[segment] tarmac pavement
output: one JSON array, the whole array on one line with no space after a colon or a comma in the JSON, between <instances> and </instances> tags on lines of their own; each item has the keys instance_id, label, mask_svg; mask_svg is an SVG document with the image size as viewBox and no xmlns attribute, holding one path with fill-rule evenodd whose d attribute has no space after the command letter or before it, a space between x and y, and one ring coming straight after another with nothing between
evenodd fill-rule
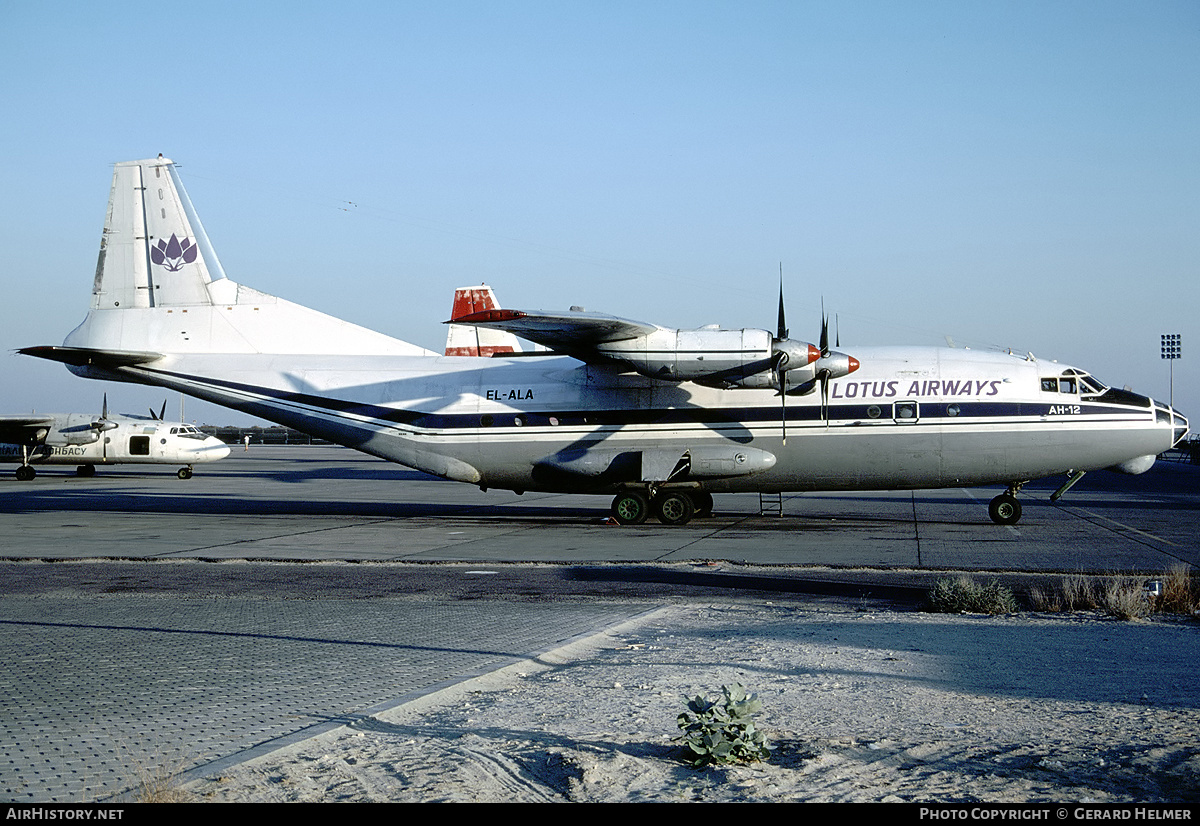
<instances>
[{"instance_id":1,"label":"tarmac pavement","mask_svg":"<svg viewBox=\"0 0 1200 826\"><path fill-rule=\"evenodd\" d=\"M94 478L78 478L68 469L45 469L31 482L0 479L0 633L5 669L0 681L0 797L13 801L78 802L125 798L144 772L208 772L484 672L531 657L643 614L666 601L689 599L817 599L817 593L906 600L947 569L994 573L1013 581L1068 572L1160 572L1178 563L1200 565L1200 468L1161 464L1141 478L1091 473L1056 506L1044 501L1057 482L1028 486L1024 518L1015 528L992 525L985 510L991 490L788 495L782 518L759 515L756 495L717 496L716 516L681 527L607 525L608 498L491 491L445 482L337 447L251 448L179 481L172 467L101 468Z\"/></svg>"}]
</instances>

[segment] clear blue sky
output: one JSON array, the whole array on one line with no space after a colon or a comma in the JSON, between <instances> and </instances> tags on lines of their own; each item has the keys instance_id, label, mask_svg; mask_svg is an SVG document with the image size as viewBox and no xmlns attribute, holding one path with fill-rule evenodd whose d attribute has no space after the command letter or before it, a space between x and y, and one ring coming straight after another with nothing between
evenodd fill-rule
<instances>
[{"instance_id":1,"label":"clear blue sky","mask_svg":"<svg viewBox=\"0 0 1200 826\"><path fill-rule=\"evenodd\" d=\"M1 412L97 410L104 391L115 409L137 412L163 401L163 391L83 381L56 365L10 354L18 346L59 343L86 313L113 162L164 154L174 159L230 278L440 351L454 287L487 281L506 306L557 309L574 305L671 326L774 327L778 272L782 261L793 337L818 337L821 298L839 320L842 349L853 354L855 344L906 343L1009 347L1089 369L1104 381L1167 398L1169 370L1158 354L1160 333L1183 333L1183 356L1175 370L1175 403L1200 421L1200 3L1182 2L636 2L50 3L7 0L0 9L0 150L8 161L0 203L0 272L6 295L0 317ZM245 416L192 402L187 417L214 424L246 422Z\"/></svg>"}]
</instances>

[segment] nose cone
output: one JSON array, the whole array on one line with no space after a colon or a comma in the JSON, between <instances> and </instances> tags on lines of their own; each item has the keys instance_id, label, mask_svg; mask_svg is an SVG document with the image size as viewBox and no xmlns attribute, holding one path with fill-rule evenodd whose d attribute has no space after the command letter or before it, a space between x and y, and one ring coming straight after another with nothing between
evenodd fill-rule
<instances>
[{"instance_id":1,"label":"nose cone","mask_svg":"<svg viewBox=\"0 0 1200 826\"><path fill-rule=\"evenodd\" d=\"M210 436L203 441L200 447L195 449L196 456L195 461L201 462L216 461L227 457L230 453L230 447L220 440L215 437Z\"/></svg>"},{"instance_id":2,"label":"nose cone","mask_svg":"<svg viewBox=\"0 0 1200 826\"><path fill-rule=\"evenodd\" d=\"M1189 424L1187 418L1177 411L1172 410L1174 436L1172 444L1173 447L1179 445L1186 437L1189 431Z\"/></svg>"}]
</instances>

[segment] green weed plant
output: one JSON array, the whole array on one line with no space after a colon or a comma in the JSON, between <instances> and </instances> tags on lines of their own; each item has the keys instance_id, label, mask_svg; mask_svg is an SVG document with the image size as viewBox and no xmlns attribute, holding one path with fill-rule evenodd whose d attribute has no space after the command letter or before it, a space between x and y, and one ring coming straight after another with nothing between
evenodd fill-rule
<instances>
[{"instance_id":1,"label":"green weed plant","mask_svg":"<svg viewBox=\"0 0 1200 826\"><path fill-rule=\"evenodd\" d=\"M762 710L762 704L756 694L749 694L740 683L722 686L722 696L713 700L699 694L687 700L688 711L677 715L678 727L684 732L682 739L686 749L684 760L694 767L700 768L712 764L749 763L767 759L770 754L765 735L756 725L753 716Z\"/></svg>"}]
</instances>

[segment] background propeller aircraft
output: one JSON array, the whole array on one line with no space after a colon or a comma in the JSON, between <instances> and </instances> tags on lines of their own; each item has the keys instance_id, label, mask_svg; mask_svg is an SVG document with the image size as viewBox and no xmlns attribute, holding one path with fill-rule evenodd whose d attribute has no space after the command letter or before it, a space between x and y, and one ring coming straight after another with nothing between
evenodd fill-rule
<instances>
[{"instance_id":1,"label":"background propeller aircraft","mask_svg":"<svg viewBox=\"0 0 1200 826\"><path fill-rule=\"evenodd\" d=\"M851 356L829 348L826 322L817 345L788 338L781 302L777 330L676 329L580 310L554 312L484 309L451 320L515 334L553 351L541 357L447 357L240 285L227 279L171 161L161 158L116 164L89 314L60 347L31 347L20 352L66 363L79 376L164 386L445 478L488 487L614 495L612 511L621 523L642 522L651 511L666 523L680 523L711 509L713 492L908 489L1004 484L1008 490L991 501L994 521L1012 524L1021 516L1016 494L1027 480L1067 473L1060 495L1086 471L1104 468L1140 473L1187 433L1187 420L1167 405L1127 391L1108 388L1081 369L1007 354L918 347L860 347Z\"/></svg>"},{"instance_id":2,"label":"background propeller aircraft","mask_svg":"<svg viewBox=\"0 0 1200 826\"><path fill-rule=\"evenodd\" d=\"M215 437L207 436L191 425L167 423L163 419L165 403L161 414L146 417L108 414L106 395L100 416L78 413L60 414L0 415L0 459L21 462L15 474L19 481L33 480L38 465L76 465L79 476L94 476L96 465L129 464L184 464L176 473L181 480L191 478L193 464L219 460L229 455L230 448Z\"/></svg>"}]
</instances>

